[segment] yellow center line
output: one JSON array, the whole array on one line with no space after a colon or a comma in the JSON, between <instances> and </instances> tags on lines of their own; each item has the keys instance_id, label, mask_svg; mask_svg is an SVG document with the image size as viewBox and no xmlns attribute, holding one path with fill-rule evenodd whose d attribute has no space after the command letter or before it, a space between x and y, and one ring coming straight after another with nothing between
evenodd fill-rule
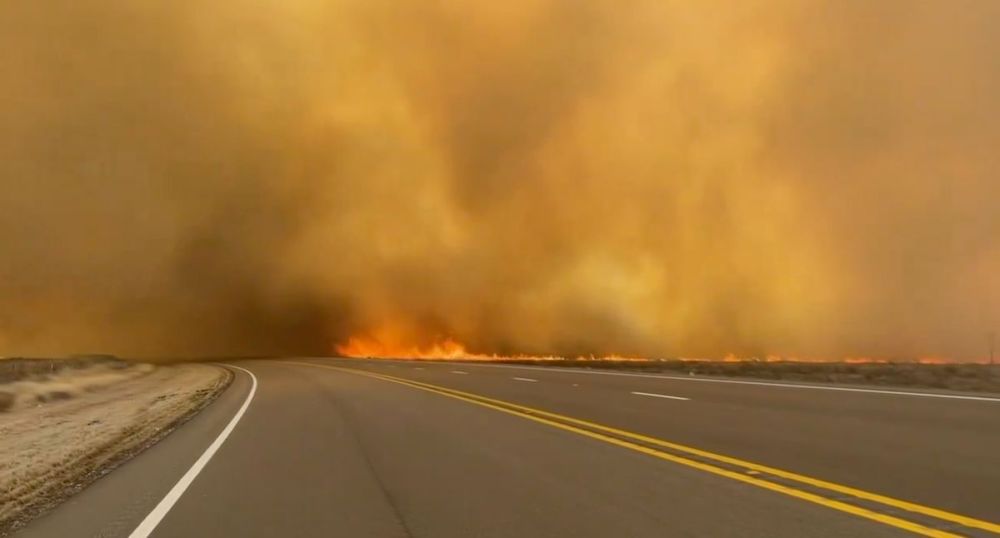
<instances>
[{"instance_id":1,"label":"yellow center line","mask_svg":"<svg viewBox=\"0 0 1000 538\"><path fill-rule=\"evenodd\" d=\"M1000 535L1000 525L945 511L810 477L784 470L770 467L643 435L579 419L469 393L409 380L405 381L509 407L526 412L536 414L663 447L777 476L812 486L871 501L907 511L917 513L969 527L986 530Z\"/></svg>"},{"instance_id":2,"label":"yellow center line","mask_svg":"<svg viewBox=\"0 0 1000 538\"><path fill-rule=\"evenodd\" d=\"M718 454L591 422L458 390L366 371L308 363L282 361L287 363L346 372L400 384L468 402L635 451L763 488L922 535L943 538L957 535L811 493L686 458L578 427L579 426L653 445L780 477L816 487L951 522L1000 534L1000 525L881 495Z\"/></svg>"}]
</instances>

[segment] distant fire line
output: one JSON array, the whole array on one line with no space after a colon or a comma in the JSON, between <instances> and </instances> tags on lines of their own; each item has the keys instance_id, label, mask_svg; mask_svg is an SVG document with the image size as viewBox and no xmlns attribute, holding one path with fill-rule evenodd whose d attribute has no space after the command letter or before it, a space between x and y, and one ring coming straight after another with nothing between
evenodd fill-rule
<instances>
[{"instance_id":1,"label":"distant fire line","mask_svg":"<svg viewBox=\"0 0 1000 538\"><path fill-rule=\"evenodd\" d=\"M869 364L911 363L924 364L949 364L955 362L941 357L922 357L910 360L896 360L884 358L850 356L835 360L781 355L773 354L762 357L739 356L731 353L721 358L706 358L684 357L669 359L629 356L615 354L568 357L553 355L541 355L519 354L507 355L470 352L465 345L451 338L445 338L428 345L402 344L384 341L377 338L362 336L349 337L346 343L336 345L335 350L339 355L350 358L394 359L413 360L457 360L490 361L520 360L531 361L582 361L655 362L667 360L678 360L690 362L764 362L768 363L783 362Z\"/></svg>"}]
</instances>

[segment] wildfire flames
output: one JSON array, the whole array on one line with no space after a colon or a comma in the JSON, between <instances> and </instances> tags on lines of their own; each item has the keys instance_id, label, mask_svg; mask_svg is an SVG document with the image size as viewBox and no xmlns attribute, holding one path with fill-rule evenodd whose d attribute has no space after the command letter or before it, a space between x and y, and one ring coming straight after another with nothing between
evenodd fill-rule
<instances>
[{"instance_id":1,"label":"wildfire flames","mask_svg":"<svg viewBox=\"0 0 1000 538\"><path fill-rule=\"evenodd\" d=\"M673 0L620 3L604 0L421 1L293 0L244 4L111 0L82 4L7 0L0 9L0 299L0 356L63 356L91 350L132 357L287 356L341 355L398 358L660 360L851 362L988 362L992 332L1000 331L1000 120L1000 74L994 28L1000 27L1000 0L912 3L814 0L703 2Z\"/></svg>"},{"instance_id":2,"label":"wildfire flames","mask_svg":"<svg viewBox=\"0 0 1000 538\"><path fill-rule=\"evenodd\" d=\"M467 346L451 338L443 338L426 345L403 343L394 338L381 338L377 336L365 335L350 337L347 342L335 346L336 352L343 357L354 358L401 359L416 360L479 360L483 361L516 360L547 361L573 360L580 361L654 361L658 359L617 355L564 357L553 355L534 355L520 354L508 355L477 353L468 350ZM770 354L764 357L741 357L734 354L729 354L720 359L684 357L678 360L691 361L754 362L836 362L829 359ZM894 361L886 358L866 357L845 357L835 361L851 364L887 364ZM922 357L907 361L922 364L944 364L955 362L941 357Z\"/></svg>"},{"instance_id":3,"label":"wildfire flames","mask_svg":"<svg viewBox=\"0 0 1000 538\"><path fill-rule=\"evenodd\" d=\"M473 360L520 360L549 361L566 360L569 358L553 355L530 355L524 354L506 355L477 353L469 351L465 345L451 338L445 338L424 346L413 344L401 344L395 341L382 339L372 336L357 336L349 338L346 344L339 344L335 348L339 355L352 358L367 358L445 360L450 359ZM637 357L629 357L618 355L606 355L604 356L579 356L574 360L635 361L647 361L652 359Z\"/></svg>"},{"instance_id":4,"label":"wildfire flames","mask_svg":"<svg viewBox=\"0 0 1000 538\"><path fill-rule=\"evenodd\" d=\"M448 338L425 347L414 345L403 345L387 343L371 337L351 337L346 344L336 345L337 352L343 356L359 358L365 357L376 358L423 359L468 359L489 358L478 354L470 353L463 344Z\"/></svg>"}]
</instances>

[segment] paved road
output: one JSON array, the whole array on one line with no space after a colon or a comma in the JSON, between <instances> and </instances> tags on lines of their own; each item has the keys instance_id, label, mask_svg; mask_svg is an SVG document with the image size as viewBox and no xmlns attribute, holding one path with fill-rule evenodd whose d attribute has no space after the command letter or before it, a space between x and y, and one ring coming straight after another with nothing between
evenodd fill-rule
<instances>
[{"instance_id":1,"label":"paved road","mask_svg":"<svg viewBox=\"0 0 1000 538\"><path fill-rule=\"evenodd\" d=\"M101 536L199 537L204 536L486 537L841 536L1000 536L1000 399L972 399L730 383L694 379L606 375L591 372L474 365L301 359L285 361L244 361L232 387L202 413L155 446L17 534L24 537Z\"/></svg>"}]
</instances>

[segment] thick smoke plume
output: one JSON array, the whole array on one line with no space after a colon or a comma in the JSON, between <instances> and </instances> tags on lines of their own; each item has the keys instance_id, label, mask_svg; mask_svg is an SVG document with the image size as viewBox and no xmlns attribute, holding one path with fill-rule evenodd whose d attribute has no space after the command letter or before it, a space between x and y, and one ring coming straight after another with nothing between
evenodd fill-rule
<instances>
[{"instance_id":1,"label":"thick smoke plume","mask_svg":"<svg viewBox=\"0 0 1000 538\"><path fill-rule=\"evenodd\" d=\"M995 0L793 0L710 2L655 0L510 0L503 2L376 0L192 1L34 0L6 2L0 16L0 353L116 352L125 354L326 353L350 335L372 334L420 343L451 336L480 352L681 356L762 355L984 358L989 331L1000 326L1000 6Z\"/></svg>"}]
</instances>

